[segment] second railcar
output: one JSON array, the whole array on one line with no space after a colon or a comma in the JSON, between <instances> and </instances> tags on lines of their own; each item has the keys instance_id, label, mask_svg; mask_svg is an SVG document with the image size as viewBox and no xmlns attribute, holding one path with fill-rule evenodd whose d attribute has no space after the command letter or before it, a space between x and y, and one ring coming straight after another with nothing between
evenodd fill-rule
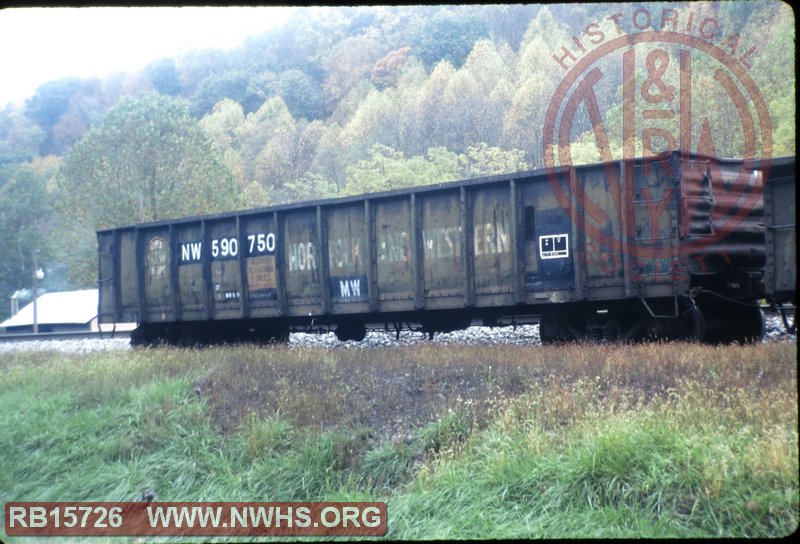
<instances>
[{"instance_id":1,"label":"second railcar","mask_svg":"<svg viewBox=\"0 0 800 544\"><path fill-rule=\"evenodd\" d=\"M366 195L129 226L99 231L100 322L134 321L141 324L132 337L133 343L193 344L200 342L285 340L291 330L331 328L341 340L361 340L369 327L397 330L408 327L432 333L465 328L476 321L485 324L539 322L542 340L595 339L632 339L646 337L737 339L756 338L763 334L763 315L755 302L764 295L764 247L763 202L760 198L730 232L720 230L714 190L739 175L743 161L716 161L675 152L657 157L569 168L564 197L546 171L525 172ZM752 190L763 190L764 178L756 169L749 178Z\"/></svg>"}]
</instances>

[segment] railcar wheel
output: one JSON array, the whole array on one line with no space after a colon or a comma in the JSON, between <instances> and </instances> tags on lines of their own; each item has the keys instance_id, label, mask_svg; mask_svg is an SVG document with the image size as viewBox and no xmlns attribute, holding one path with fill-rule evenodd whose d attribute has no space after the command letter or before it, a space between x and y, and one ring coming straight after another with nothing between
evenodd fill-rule
<instances>
[{"instance_id":1,"label":"railcar wheel","mask_svg":"<svg viewBox=\"0 0 800 544\"><path fill-rule=\"evenodd\" d=\"M366 335L366 329L363 323L353 322L348 323L342 323L338 325L335 331L335 335L339 341L345 341L352 340L358 342L363 341Z\"/></svg>"},{"instance_id":2,"label":"railcar wheel","mask_svg":"<svg viewBox=\"0 0 800 544\"><path fill-rule=\"evenodd\" d=\"M737 301L707 294L697 299L699 305L705 319L706 326L705 335L705 341L709 343L743 343L758 342L762 340L766 332L766 322L764 314L758 305L745 302Z\"/></svg>"},{"instance_id":3,"label":"railcar wheel","mask_svg":"<svg viewBox=\"0 0 800 544\"><path fill-rule=\"evenodd\" d=\"M434 317L426 317L421 320L421 326L420 331L428 335L429 340L433 340L435 333L448 333L456 331L464 330L470 327L472 323L471 317L467 315L449 312L451 313L442 313L438 314Z\"/></svg>"},{"instance_id":4,"label":"railcar wheel","mask_svg":"<svg viewBox=\"0 0 800 544\"><path fill-rule=\"evenodd\" d=\"M136 347L152 347L164 342L164 331L156 325L146 324L140 324L131 334L131 346Z\"/></svg>"},{"instance_id":5,"label":"railcar wheel","mask_svg":"<svg viewBox=\"0 0 800 544\"><path fill-rule=\"evenodd\" d=\"M130 335L130 343L132 347L138 347L144 345L144 336L140 326L132 331Z\"/></svg>"},{"instance_id":6,"label":"railcar wheel","mask_svg":"<svg viewBox=\"0 0 800 544\"><path fill-rule=\"evenodd\" d=\"M675 332L674 339L678 340L695 341L701 342L705 340L706 330L705 319L703 314L699 308L694 304L689 308L681 313L679 317L675 319Z\"/></svg>"},{"instance_id":7,"label":"railcar wheel","mask_svg":"<svg viewBox=\"0 0 800 544\"><path fill-rule=\"evenodd\" d=\"M550 344L567 342L574 339L568 331L559 318L555 313L547 312L541 316L539 326L539 333L541 342L545 345Z\"/></svg>"},{"instance_id":8,"label":"railcar wheel","mask_svg":"<svg viewBox=\"0 0 800 544\"><path fill-rule=\"evenodd\" d=\"M735 341L742 343L753 343L762 341L766 333L766 319L763 311L757 305L749 308L745 307L739 313L740 318L737 323L736 332L737 336Z\"/></svg>"},{"instance_id":9,"label":"railcar wheel","mask_svg":"<svg viewBox=\"0 0 800 544\"><path fill-rule=\"evenodd\" d=\"M190 348L195 347L201 345L200 338L200 334L193 328L186 327L182 330L180 337L176 345L185 348Z\"/></svg>"},{"instance_id":10,"label":"railcar wheel","mask_svg":"<svg viewBox=\"0 0 800 544\"><path fill-rule=\"evenodd\" d=\"M271 325L258 321L248 323L248 326L239 330L235 337L231 337L231 341L239 343L252 343L260 345L287 343L289 339L290 332L288 327L284 325Z\"/></svg>"}]
</instances>

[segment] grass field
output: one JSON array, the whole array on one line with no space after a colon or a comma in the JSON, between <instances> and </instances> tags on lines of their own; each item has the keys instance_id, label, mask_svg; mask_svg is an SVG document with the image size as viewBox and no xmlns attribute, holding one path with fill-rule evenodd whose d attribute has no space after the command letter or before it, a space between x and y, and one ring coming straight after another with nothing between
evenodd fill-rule
<instances>
[{"instance_id":1,"label":"grass field","mask_svg":"<svg viewBox=\"0 0 800 544\"><path fill-rule=\"evenodd\" d=\"M77 355L49 353L5 353L0 361L0 490L3 503L13 500L129 501L151 492L157 501L270 501L377 500L388 502L389 539L592 537L777 537L795 532L798 522L798 417L796 343L717 347L686 344L631 346L417 346L387 349L342 350L236 347L196 350L156 349Z\"/></svg>"}]
</instances>

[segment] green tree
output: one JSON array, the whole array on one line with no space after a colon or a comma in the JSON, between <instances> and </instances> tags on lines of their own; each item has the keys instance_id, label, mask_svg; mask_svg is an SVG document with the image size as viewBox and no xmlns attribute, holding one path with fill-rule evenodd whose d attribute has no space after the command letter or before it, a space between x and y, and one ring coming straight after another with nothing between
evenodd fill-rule
<instances>
[{"instance_id":1,"label":"green tree","mask_svg":"<svg viewBox=\"0 0 800 544\"><path fill-rule=\"evenodd\" d=\"M754 77L767 102L773 128L773 156L795 155L796 151L796 64L789 59L796 59L796 24L795 15L790 5L778 2L768 4L772 16L764 23L755 16L743 36L759 36L760 40L757 44L757 58L753 59ZM762 29L768 29L767 34Z\"/></svg>"},{"instance_id":2,"label":"green tree","mask_svg":"<svg viewBox=\"0 0 800 544\"><path fill-rule=\"evenodd\" d=\"M282 127L276 130L256 160L256 171L259 181L263 186L267 187L275 202L280 203L296 199L287 188L287 184L302 178L308 173L315 155L316 149L324 133L324 128L322 122L316 121L309 123L303 119L295 123Z\"/></svg>"},{"instance_id":3,"label":"green tree","mask_svg":"<svg viewBox=\"0 0 800 544\"><path fill-rule=\"evenodd\" d=\"M514 49L518 48L531 20L536 14L540 6L535 4L511 4L509 5L492 5L474 6L474 12L486 22L489 34L495 42L499 44L504 42Z\"/></svg>"},{"instance_id":4,"label":"green tree","mask_svg":"<svg viewBox=\"0 0 800 544\"><path fill-rule=\"evenodd\" d=\"M279 80L278 75L270 71L263 71L251 76L248 82L245 101L242 105L243 111L248 114L258 110L263 104L267 100L271 97L279 94Z\"/></svg>"},{"instance_id":5,"label":"green tree","mask_svg":"<svg viewBox=\"0 0 800 544\"><path fill-rule=\"evenodd\" d=\"M235 185L230 172L223 164L208 138L190 117L186 102L154 94L122 99L108 114L102 123L87 133L72 149L67 158L63 173L64 198L73 201L75 208L92 220L93 225L100 228L138 221L148 221L229 210L238 204Z\"/></svg>"},{"instance_id":6,"label":"green tree","mask_svg":"<svg viewBox=\"0 0 800 544\"><path fill-rule=\"evenodd\" d=\"M323 176L333 182L339 187L343 187L346 180L346 169L349 164L344 158L344 148L341 137L342 128L336 121L331 121L324 125L308 172Z\"/></svg>"},{"instance_id":7,"label":"green tree","mask_svg":"<svg viewBox=\"0 0 800 544\"><path fill-rule=\"evenodd\" d=\"M448 83L444 93L440 98L440 103L437 113L440 134L435 143L457 152L464 152L470 144L480 141L478 133L484 113L484 107L488 101L479 83L469 70L460 69L453 74Z\"/></svg>"},{"instance_id":8,"label":"green tree","mask_svg":"<svg viewBox=\"0 0 800 544\"><path fill-rule=\"evenodd\" d=\"M212 112L205 116L199 121L199 125L209 137L215 148L222 158L225 164L233 174L239 186L242 187L247 184L248 180L245 173L245 167L241 152L241 146L237 132L244 123L245 117L242 106L233 100L225 99L215 105Z\"/></svg>"},{"instance_id":9,"label":"green tree","mask_svg":"<svg viewBox=\"0 0 800 544\"><path fill-rule=\"evenodd\" d=\"M470 146L465 156L460 156L463 177L468 178L498 175L526 170L530 168L529 164L524 160L524 152L517 149L507 150L487 145L486 143L479 143Z\"/></svg>"},{"instance_id":10,"label":"green tree","mask_svg":"<svg viewBox=\"0 0 800 544\"><path fill-rule=\"evenodd\" d=\"M67 78L47 82L38 88L33 96L26 100L25 109L26 115L40 125L43 129L48 130L55 124L67 108L71 97L81 86L81 81L77 78Z\"/></svg>"},{"instance_id":11,"label":"green tree","mask_svg":"<svg viewBox=\"0 0 800 544\"><path fill-rule=\"evenodd\" d=\"M322 93L318 84L308 75L298 69L290 69L281 73L278 80L276 92L283 100L292 115L296 118L304 118L310 120L321 118L323 114L323 102Z\"/></svg>"},{"instance_id":12,"label":"green tree","mask_svg":"<svg viewBox=\"0 0 800 544\"><path fill-rule=\"evenodd\" d=\"M50 258L50 234L53 229L52 221L53 199L47 187L48 176L37 171L29 165L0 165L0 245L3 249L3 256L0 260L0 294L4 302L17 290L31 287L32 252L38 250L40 263L45 267ZM0 319L7 315L5 303L0 306Z\"/></svg>"},{"instance_id":13,"label":"green tree","mask_svg":"<svg viewBox=\"0 0 800 544\"><path fill-rule=\"evenodd\" d=\"M321 174L308 173L293 181L286 183L283 189L284 201L289 203L331 198L338 196L340 193L339 187L336 182Z\"/></svg>"},{"instance_id":14,"label":"green tree","mask_svg":"<svg viewBox=\"0 0 800 544\"><path fill-rule=\"evenodd\" d=\"M173 59L164 58L151 63L145 67L145 71L154 89L160 93L170 96L175 96L181 93L183 87L180 79L180 75Z\"/></svg>"},{"instance_id":15,"label":"green tree","mask_svg":"<svg viewBox=\"0 0 800 544\"><path fill-rule=\"evenodd\" d=\"M198 118L212 111L213 107L220 101L227 98L243 104L247 97L249 81L248 75L241 71L233 70L218 74L209 75L200 85L192 97L191 114Z\"/></svg>"},{"instance_id":16,"label":"green tree","mask_svg":"<svg viewBox=\"0 0 800 544\"><path fill-rule=\"evenodd\" d=\"M481 143L469 147L467 153L461 154L450 151L443 147L435 147L428 150L425 156L418 155L408 158L401 152L381 144L377 144L371 149L369 158L359 161L348 169L348 179L342 194L358 194L431 184L468 178L496 175L528 169L521 150L504 150Z\"/></svg>"},{"instance_id":17,"label":"green tree","mask_svg":"<svg viewBox=\"0 0 800 544\"><path fill-rule=\"evenodd\" d=\"M70 277L74 283L86 283L96 276L94 230L139 222L218 212L240 208L242 203L233 177L222 161L208 137L189 116L187 102L155 94L147 94L135 98L125 97L108 114L102 123L89 131L72 149L66 159L59 184L61 209L74 237L72 241L77 245L65 259L69 261Z\"/></svg>"},{"instance_id":18,"label":"green tree","mask_svg":"<svg viewBox=\"0 0 800 544\"><path fill-rule=\"evenodd\" d=\"M462 65L477 40L488 35L488 30L484 20L477 16L473 16L461 11L440 11L424 23L412 40L412 53L422 60L429 69L441 61L446 61L457 68Z\"/></svg>"},{"instance_id":19,"label":"green tree","mask_svg":"<svg viewBox=\"0 0 800 544\"><path fill-rule=\"evenodd\" d=\"M38 155L40 147L46 138L46 133L37 124L32 121L20 110L9 105L0 112L0 164L19 163L31 160Z\"/></svg>"},{"instance_id":20,"label":"green tree","mask_svg":"<svg viewBox=\"0 0 800 544\"><path fill-rule=\"evenodd\" d=\"M341 135L343 145L353 154L359 157L364 157L374 144L381 143L397 148L399 144L398 123L400 115L396 94L391 88L381 92L373 89L361 102L357 110L343 129Z\"/></svg>"},{"instance_id":21,"label":"green tree","mask_svg":"<svg viewBox=\"0 0 800 544\"><path fill-rule=\"evenodd\" d=\"M45 132L47 136L40 149L40 155L54 154L53 141L51 131L67 109L71 98L82 86L81 80L77 78L66 78L45 83L38 88L33 96L26 100L25 109L26 116L35 121Z\"/></svg>"},{"instance_id":22,"label":"green tree","mask_svg":"<svg viewBox=\"0 0 800 544\"><path fill-rule=\"evenodd\" d=\"M432 161L430 157L416 156L407 159L402 152L381 144L376 144L371 150L369 158L359 161L347 169L348 177L347 183L343 190L343 194L358 194L390 190L433 183L455 179L458 177L457 160L456 155L440 148Z\"/></svg>"},{"instance_id":23,"label":"green tree","mask_svg":"<svg viewBox=\"0 0 800 544\"><path fill-rule=\"evenodd\" d=\"M231 70L231 65L229 55L218 49L205 49L201 50L192 50L181 57L176 65L180 73L183 86L183 96L187 97L192 96L198 91L200 85L209 77L216 74L222 74Z\"/></svg>"}]
</instances>

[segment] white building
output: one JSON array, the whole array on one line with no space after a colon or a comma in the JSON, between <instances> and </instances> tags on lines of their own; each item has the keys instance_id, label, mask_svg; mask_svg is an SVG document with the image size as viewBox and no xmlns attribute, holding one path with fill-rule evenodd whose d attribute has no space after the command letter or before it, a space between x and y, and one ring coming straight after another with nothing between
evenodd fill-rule
<instances>
[{"instance_id":1,"label":"white building","mask_svg":"<svg viewBox=\"0 0 800 544\"><path fill-rule=\"evenodd\" d=\"M37 319L39 332L97 331L98 297L98 289L46 293L38 297L37 304ZM34 311L34 304L32 302L25 306L16 314L0 324L0 328L4 328L9 333L29 333L33 331Z\"/></svg>"}]
</instances>

